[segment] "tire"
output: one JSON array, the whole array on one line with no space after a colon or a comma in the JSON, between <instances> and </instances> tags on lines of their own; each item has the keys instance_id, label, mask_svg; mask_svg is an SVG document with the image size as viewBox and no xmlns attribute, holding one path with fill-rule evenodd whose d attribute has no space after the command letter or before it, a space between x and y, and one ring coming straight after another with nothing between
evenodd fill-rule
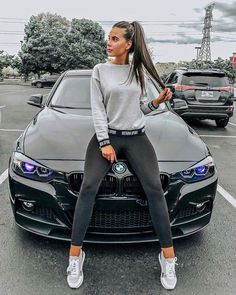
<instances>
[{"instance_id":1,"label":"tire","mask_svg":"<svg viewBox=\"0 0 236 295\"><path fill-rule=\"evenodd\" d=\"M43 88L43 84L41 82L37 82L36 85L37 88Z\"/></svg>"},{"instance_id":2,"label":"tire","mask_svg":"<svg viewBox=\"0 0 236 295\"><path fill-rule=\"evenodd\" d=\"M215 119L215 120L217 127L222 127L222 128L226 127L229 121L229 118L224 118L222 119Z\"/></svg>"}]
</instances>

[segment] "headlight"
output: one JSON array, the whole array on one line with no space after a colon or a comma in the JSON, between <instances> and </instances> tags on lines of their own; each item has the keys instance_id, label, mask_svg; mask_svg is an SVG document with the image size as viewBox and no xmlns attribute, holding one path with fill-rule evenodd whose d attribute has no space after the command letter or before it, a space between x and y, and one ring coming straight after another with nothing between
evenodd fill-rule
<instances>
[{"instance_id":1,"label":"headlight","mask_svg":"<svg viewBox=\"0 0 236 295\"><path fill-rule=\"evenodd\" d=\"M215 170L216 168L212 157L210 156L206 157L206 158L195 164L186 170L176 173L173 176L181 179L186 182L196 182L211 177L213 174L214 176Z\"/></svg>"},{"instance_id":2,"label":"headlight","mask_svg":"<svg viewBox=\"0 0 236 295\"><path fill-rule=\"evenodd\" d=\"M53 179L55 175L54 171L40 164L20 153L16 152L13 153L12 164L12 168L14 172L21 176L35 180L42 181L49 181Z\"/></svg>"}]
</instances>

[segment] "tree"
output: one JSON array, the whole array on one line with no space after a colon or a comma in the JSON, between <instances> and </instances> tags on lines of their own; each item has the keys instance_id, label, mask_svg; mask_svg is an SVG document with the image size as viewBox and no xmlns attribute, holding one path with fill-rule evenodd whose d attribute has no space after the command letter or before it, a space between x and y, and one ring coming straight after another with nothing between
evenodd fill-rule
<instances>
[{"instance_id":1,"label":"tree","mask_svg":"<svg viewBox=\"0 0 236 295\"><path fill-rule=\"evenodd\" d=\"M13 62L14 58L14 55L5 54L3 50L1 50L0 53L0 75L1 75L3 68L10 66L12 67L16 67L16 64L12 64L15 62Z\"/></svg>"},{"instance_id":2,"label":"tree","mask_svg":"<svg viewBox=\"0 0 236 295\"><path fill-rule=\"evenodd\" d=\"M59 73L68 69L82 68L81 69L91 68L96 64L105 60L106 54L106 45L104 40L105 34L103 30L99 24L87 19L74 19L70 22L66 18L48 13L42 13L37 16L31 16L29 23L25 27L25 33L24 42L18 55L20 56L22 63L22 70L27 76L30 72L37 73L39 77L42 72Z\"/></svg>"},{"instance_id":3,"label":"tree","mask_svg":"<svg viewBox=\"0 0 236 295\"><path fill-rule=\"evenodd\" d=\"M99 24L90 20L84 19L72 19L70 31L66 34L65 38L66 42L64 42L66 54L63 64L65 65L65 69L77 69L75 68L86 69L93 68L93 66L99 62L105 61L106 57L106 52L105 33Z\"/></svg>"},{"instance_id":4,"label":"tree","mask_svg":"<svg viewBox=\"0 0 236 295\"><path fill-rule=\"evenodd\" d=\"M232 82L234 80L236 76L235 69L233 68L231 63L229 59L225 59L225 60L220 57L219 57L213 61L198 61L194 59L192 61L188 62L184 61L180 61L176 66L176 68L181 67L185 67L189 69L189 68L196 69L219 69L223 71L229 78Z\"/></svg>"},{"instance_id":5,"label":"tree","mask_svg":"<svg viewBox=\"0 0 236 295\"><path fill-rule=\"evenodd\" d=\"M36 16L31 16L29 23L25 27L25 34L24 41L22 44L21 50L18 54L22 61L22 69L25 74L32 72L37 73L40 78L41 71L50 72L48 73L58 72L62 71L60 61L62 53L61 50L61 41L66 33L69 29L70 23L67 19L57 15L58 14L41 13Z\"/></svg>"}]
</instances>

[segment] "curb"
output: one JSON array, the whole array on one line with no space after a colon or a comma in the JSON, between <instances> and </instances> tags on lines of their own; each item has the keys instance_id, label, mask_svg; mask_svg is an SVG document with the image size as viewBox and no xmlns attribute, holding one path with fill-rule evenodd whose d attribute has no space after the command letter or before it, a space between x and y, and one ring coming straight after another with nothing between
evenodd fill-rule
<instances>
[{"instance_id":1,"label":"curb","mask_svg":"<svg viewBox=\"0 0 236 295\"><path fill-rule=\"evenodd\" d=\"M32 85L28 83L24 83L22 82L23 83L17 82L13 83L11 82L0 82L0 85L17 85L26 86L30 86Z\"/></svg>"}]
</instances>

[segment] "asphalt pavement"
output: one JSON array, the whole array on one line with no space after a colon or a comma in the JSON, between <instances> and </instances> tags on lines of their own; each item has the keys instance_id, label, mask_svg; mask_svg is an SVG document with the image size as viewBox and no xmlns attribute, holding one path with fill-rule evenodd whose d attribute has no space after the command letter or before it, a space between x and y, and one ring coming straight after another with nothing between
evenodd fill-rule
<instances>
[{"instance_id":1,"label":"asphalt pavement","mask_svg":"<svg viewBox=\"0 0 236 295\"><path fill-rule=\"evenodd\" d=\"M194 120L188 122L196 131L207 145L212 153L218 169L219 177L219 186L210 224L203 230L191 236L180 239L174 240L175 253L178 259L176 269L178 283L174 291L166 291L160 284L160 269L158 258L160 247L158 243L126 244L122 245L84 244L83 248L87 254L84 264L84 283L78 290L72 290L67 286L66 277L66 268L68 264L69 242L58 241L44 238L27 232L17 227L14 222L8 194L8 182L5 176L11 149L15 141L32 118L40 109L26 104L31 94L42 93L45 99L51 88L36 89L30 86L12 85L0 85L0 110L2 114L0 128L0 270L0 295L16 295L27 294L31 295L97 294L128 295L139 294L152 295L157 294L198 295L234 295L236 291L236 257L235 253L236 243L236 233L235 229L236 211L234 203L236 196L235 168L236 164L236 114L232 117L227 127L223 129L217 128L214 121L209 120L201 121Z\"/></svg>"}]
</instances>

